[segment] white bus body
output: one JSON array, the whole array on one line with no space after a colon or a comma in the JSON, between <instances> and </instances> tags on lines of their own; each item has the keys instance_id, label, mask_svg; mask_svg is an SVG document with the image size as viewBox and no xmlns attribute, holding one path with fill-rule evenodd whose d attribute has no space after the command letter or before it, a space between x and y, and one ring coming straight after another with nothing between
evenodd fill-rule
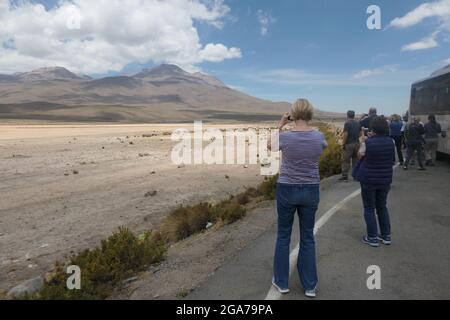
<instances>
[{"instance_id":1,"label":"white bus body","mask_svg":"<svg viewBox=\"0 0 450 320\"><path fill-rule=\"evenodd\" d=\"M435 72L428 78L418 81L412 85L410 109L409 114L413 117L419 117L425 124L428 120L428 115L433 114L436 116L437 121L441 124L444 135L440 137L438 152L445 154L450 155L450 70L450 65Z\"/></svg>"}]
</instances>

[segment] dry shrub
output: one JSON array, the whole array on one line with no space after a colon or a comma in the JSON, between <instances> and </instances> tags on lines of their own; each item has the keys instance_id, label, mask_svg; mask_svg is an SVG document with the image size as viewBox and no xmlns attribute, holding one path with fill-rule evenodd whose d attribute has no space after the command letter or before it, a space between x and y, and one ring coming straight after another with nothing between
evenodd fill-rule
<instances>
[{"instance_id":1,"label":"dry shrub","mask_svg":"<svg viewBox=\"0 0 450 320\"><path fill-rule=\"evenodd\" d=\"M340 174L342 171L341 167L342 159L342 149L340 145L334 142L329 142L329 146L324 152L320 159L319 166L320 164L320 174L322 179L335 175Z\"/></svg>"},{"instance_id":2,"label":"dry shrub","mask_svg":"<svg viewBox=\"0 0 450 320\"><path fill-rule=\"evenodd\" d=\"M238 203L236 202L232 202L227 205L221 208L221 212L220 217L223 222L227 224L230 224L235 222L243 218L246 214L246 208Z\"/></svg>"},{"instance_id":3,"label":"dry shrub","mask_svg":"<svg viewBox=\"0 0 450 320\"><path fill-rule=\"evenodd\" d=\"M256 198L260 196L261 196L261 194L259 190L255 188L248 188L245 193L249 198Z\"/></svg>"},{"instance_id":4,"label":"dry shrub","mask_svg":"<svg viewBox=\"0 0 450 320\"><path fill-rule=\"evenodd\" d=\"M172 212L164 219L161 230L162 234L171 242L178 242L188 237L205 229L208 222L211 221L212 215L212 206L206 203L202 203L197 205L189 207L180 207Z\"/></svg>"},{"instance_id":5,"label":"dry shrub","mask_svg":"<svg viewBox=\"0 0 450 320\"><path fill-rule=\"evenodd\" d=\"M249 196L245 193L241 193L234 197L234 201L240 205L245 205L249 203L250 201Z\"/></svg>"},{"instance_id":6,"label":"dry shrub","mask_svg":"<svg viewBox=\"0 0 450 320\"><path fill-rule=\"evenodd\" d=\"M322 179L335 175L342 173L341 167L342 159L342 150L340 142L342 138L342 131L334 126L329 124L320 123L316 125L324 135L326 139L328 144L328 148L324 152L321 157L319 163L321 180Z\"/></svg>"}]
</instances>

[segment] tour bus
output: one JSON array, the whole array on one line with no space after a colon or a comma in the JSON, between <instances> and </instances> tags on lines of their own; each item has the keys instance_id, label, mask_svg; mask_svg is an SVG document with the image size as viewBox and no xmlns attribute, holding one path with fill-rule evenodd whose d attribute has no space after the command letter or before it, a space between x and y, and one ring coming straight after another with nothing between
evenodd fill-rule
<instances>
[{"instance_id":1,"label":"tour bus","mask_svg":"<svg viewBox=\"0 0 450 320\"><path fill-rule=\"evenodd\" d=\"M442 126L443 133L440 137L438 152L449 156L450 152L450 131L449 133L450 124L450 64L448 66L437 71L427 78L417 82L412 85L411 96L410 110L409 114L413 117L419 117L423 123L427 123L429 114L435 114L437 120Z\"/></svg>"}]
</instances>

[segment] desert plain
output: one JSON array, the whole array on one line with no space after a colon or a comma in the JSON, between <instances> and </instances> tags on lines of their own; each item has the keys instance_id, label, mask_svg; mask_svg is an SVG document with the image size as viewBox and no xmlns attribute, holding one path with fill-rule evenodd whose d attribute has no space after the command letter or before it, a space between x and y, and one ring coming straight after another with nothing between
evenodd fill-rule
<instances>
[{"instance_id":1,"label":"desert plain","mask_svg":"<svg viewBox=\"0 0 450 320\"><path fill-rule=\"evenodd\" d=\"M260 175L260 165L211 165L179 166L173 163L170 156L174 143L171 139L171 131L181 128L191 129L193 124L114 125L106 124L27 124L2 123L0 130L0 292L5 292L22 281L44 273L56 260L65 261L71 254L97 245L119 227L124 226L137 233L156 228L163 218L174 208L204 201L218 201L257 185L265 178ZM255 124L210 124L203 126L223 129L255 127ZM260 123L257 127L266 128L268 124Z\"/></svg>"}]
</instances>

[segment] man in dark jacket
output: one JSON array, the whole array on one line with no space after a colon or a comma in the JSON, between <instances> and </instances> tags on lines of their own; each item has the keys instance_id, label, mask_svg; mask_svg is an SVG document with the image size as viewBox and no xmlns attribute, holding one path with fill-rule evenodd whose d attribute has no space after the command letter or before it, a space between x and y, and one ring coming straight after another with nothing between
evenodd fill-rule
<instances>
[{"instance_id":1,"label":"man in dark jacket","mask_svg":"<svg viewBox=\"0 0 450 320\"><path fill-rule=\"evenodd\" d=\"M425 142L426 140L425 148L426 160L426 165L431 166L435 166L436 160L436 156L439 143L439 136L442 132L441 126L436 120L436 115L430 114L428 118L428 123L424 126L425 132Z\"/></svg>"},{"instance_id":2,"label":"man in dark jacket","mask_svg":"<svg viewBox=\"0 0 450 320\"><path fill-rule=\"evenodd\" d=\"M426 170L423 164L424 155L423 154L423 148L424 140L423 136L425 132L424 126L420 122L420 118L414 118L411 124L407 125L405 133L406 142L407 146L407 157L404 166L404 170L408 170L409 163L415 152L417 152L417 159L419 163L420 169L421 171Z\"/></svg>"},{"instance_id":3,"label":"man in dark jacket","mask_svg":"<svg viewBox=\"0 0 450 320\"><path fill-rule=\"evenodd\" d=\"M359 139L363 134L361 127L360 122L355 120L355 111L347 111L347 120L344 126L343 140L343 144L342 146L343 150L342 173L342 177L338 180L343 181L348 181L349 170L351 166L354 168L357 162L357 156L360 145Z\"/></svg>"}]
</instances>

